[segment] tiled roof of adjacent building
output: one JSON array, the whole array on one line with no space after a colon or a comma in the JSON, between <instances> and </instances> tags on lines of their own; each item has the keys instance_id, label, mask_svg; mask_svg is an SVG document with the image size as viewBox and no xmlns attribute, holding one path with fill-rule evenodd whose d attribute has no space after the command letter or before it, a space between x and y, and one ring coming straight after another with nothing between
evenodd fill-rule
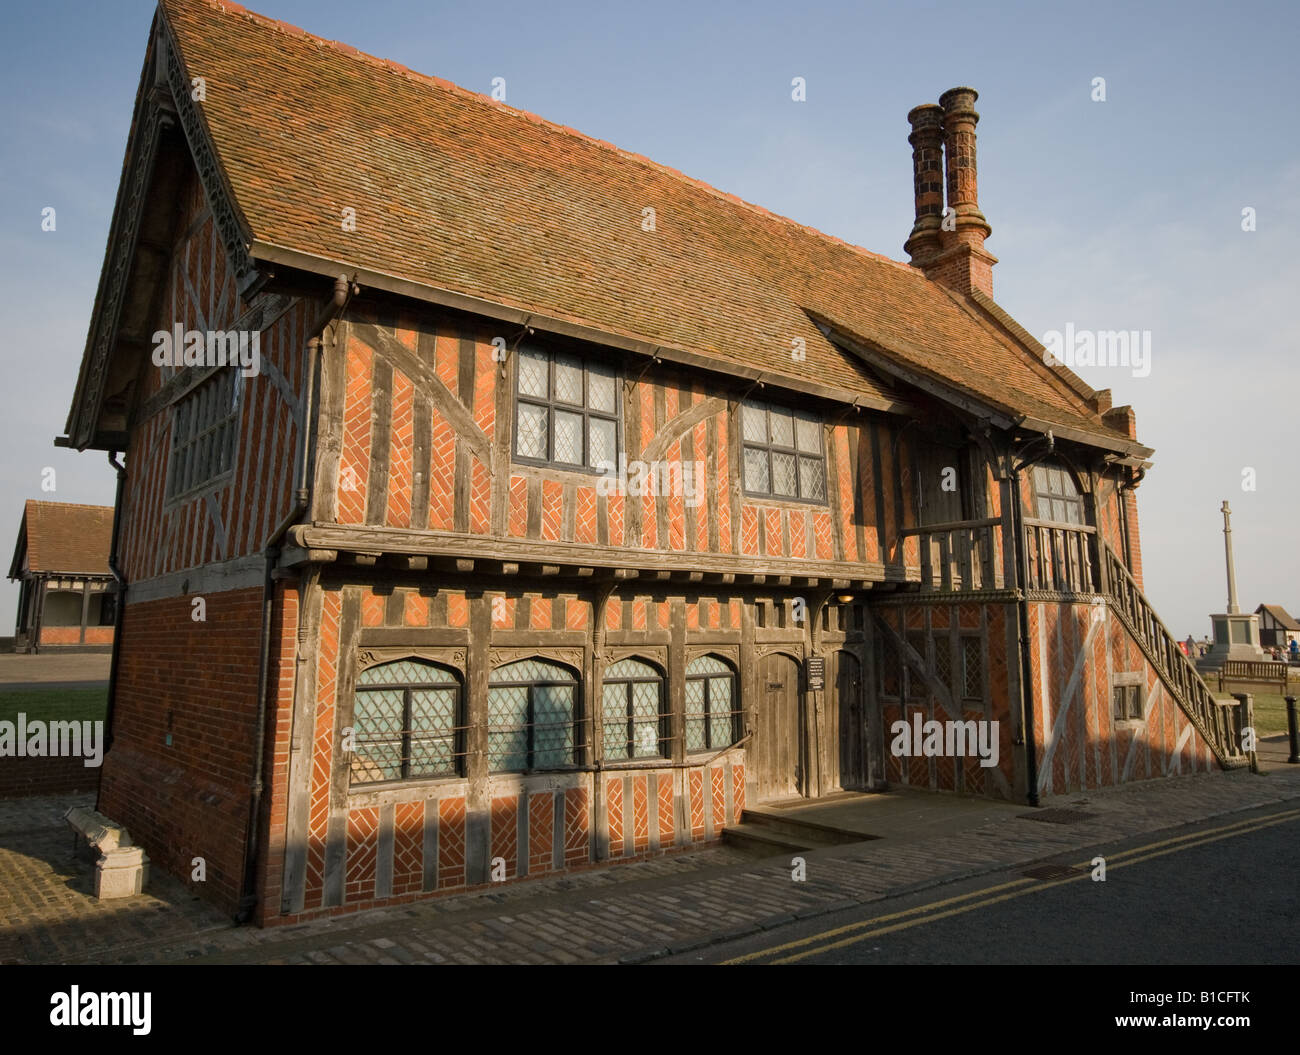
<instances>
[{"instance_id":1,"label":"tiled roof of adjacent building","mask_svg":"<svg viewBox=\"0 0 1300 1055\"><path fill-rule=\"evenodd\" d=\"M577 326L764 372L770 378L807 379L868 398L893 399L885 383L825 337L809 314L868 340L921 376L937 378L988 405L1111 439L1121 436L1101 421L1077 378L1069 383L977 306L907 266L793 222L642 157L455 86L222 2L160 0L187 80L204 77L203 119L256 257L273 248L352 268L561 320ZM341 215L355 209L356 231L344 231ZM654 231L643 230L643 209L654 209ZM794 339L803 338L806 359L791 356ZM906 174L906 154L900 149L896 168Z\"/></svg>"},{"instance_id":2,"label":"tiled roof of adjacent building","mask_svg":"<svg viewBox=\"0 0 1300 1055\"><path fill-rule=\"evenodd\" d=\"M114 513L114 507L30 500L25 504L9 578L18 578L24 569L36 572L67 574L108 575Z\"/></svg>"},{"instance_id":3,"label":"tiled roof of adjacent building","mask_svg":"<svg viewBox=\"0 0 1300 1055\"><path fill-rule=\"evenodd\" d=\"M1288 630L1300 630L1300 623L1279 605L1261 604L1255 613L1267 612L1277 623L1282 628Z\"/></svg>"}]
</instances>

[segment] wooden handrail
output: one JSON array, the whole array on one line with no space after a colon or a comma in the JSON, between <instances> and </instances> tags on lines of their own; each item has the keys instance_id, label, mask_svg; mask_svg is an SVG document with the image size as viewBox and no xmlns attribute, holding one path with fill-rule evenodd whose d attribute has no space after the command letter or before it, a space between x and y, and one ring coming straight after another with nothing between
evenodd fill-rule
<instances>
[{"instance_id":1,"label":"wooden handrail","mask_svg":"<svg viewBox=\"0 0 1300 1055\"><path fill-rule=\"evenodd\" d=\"M1091 525L1078 524L1037 519L1026 517L1021 520L1026 526L1065 530L1086 534L1096 534L1097 529Z\"/></svg>"},{"instance_id":2,"label":"wooden handrail","mask_svg":"<svg viewBox=\"0 0 1300 1055\"><path fill-rule=\"evenodd\" d=\"M939 523L921 526L905 527L899 529L899 535L903 537L913 535L942 533L954 530L979 528L996 526L1001 523L1000 518L985 518L977 520L960 521Z\"/></svg>"},{"instance_id":3,"label":"wooden handrail","mask_svg":"<svg viewBox=\"0 0 1300 1055\"><path fill-rule=\"evenodd\" d=\"M1114 604L1114 609L1185 714L1211 747L1216 757L1225 768L1245 764L1249 759L1241 749L1239 735L1243 717L1235 704L1216 699L1190 659L1182 651L1177 641L1155 612L1122 560L1099 538L1099 547L1106 570L1104 578L1107 593Z\"/></svg>"}]
</instances>

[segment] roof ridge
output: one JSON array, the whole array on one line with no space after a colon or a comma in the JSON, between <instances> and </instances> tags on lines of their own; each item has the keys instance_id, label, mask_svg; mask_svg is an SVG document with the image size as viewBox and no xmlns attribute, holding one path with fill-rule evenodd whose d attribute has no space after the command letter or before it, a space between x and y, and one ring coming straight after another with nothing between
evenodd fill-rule
<instances>
[{"instance_id":1,"label":"roof ridge","mask_svg":"<svg viewBox=\"0 0 1300 1055\"><path fill-rule=\"evenodd\" d=\"M419 72L393 60L376 56L340 41L330 40L283 21L248 9L233 0L161 0L165 3L200 3L222 12L239 15L277 30L306 39L362 61L451 93L474 103L492 108L556 133L565 135L668 175L720 199L728 201L761 216L841 246L855 253L890 265L914 276L923 283L932 281L911 265L843 239L748 201L642 154L626 150L608 141L596 138L570 126L559 124L526 110L514 107L436 76Z\"/></svg>"}]
</instances>

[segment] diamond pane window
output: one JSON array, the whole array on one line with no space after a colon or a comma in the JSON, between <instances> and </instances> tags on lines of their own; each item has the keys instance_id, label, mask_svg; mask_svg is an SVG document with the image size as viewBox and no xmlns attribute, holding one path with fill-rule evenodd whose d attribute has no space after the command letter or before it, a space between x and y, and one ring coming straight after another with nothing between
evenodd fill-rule
<instances>
[{"instance_id":1,"label":"diamond pane window","mask_svg":"<svg viewBox=\"0 0 1300 1055\"><path fill-rule=\"evenodd\" d=\"M582 464L582 415L556 410L554 414L554 441L553 458L557 463Z\"/></svg>"},{"instance_id":2,"label":"diamond pane window","mask_svg":"<svg viewBox=\"0 0 1300 1055\"><path fill-rule=\"evenodd\" d=\"M743 482L746 493L822 503L826 501L826 481L821 421L811 415L761 403L742 402Z\"/></svg>"},{"instance_id":3,"label":"diamond pane window","mask_svg":"<svg viewBox=\"0 0 1300 1055\"><path fill-rule=\"evenodd\" d=\"M766 493L770 491L769 457L766 451L754 448L746 447L744 458L744 475L745 487L747 491Z\"/></svg>"},{"instance_id":4,"label":"diamond pane window","mask_svg":"<svg viewBox=\"0 0 1300 1055\"><path fill-rule=\"evenodd\" d=\"M554 354L536 349L522 349L517 358L517 388L514 453L517 460L566 468L608 471L616 465L618 456L617 373L607 364L584 360L570 354Z\"/></svg>"},{"instance_id":5,"label":"diamond pane window","mask_svg":"<svg viewBox=\"0 0 1300 1055\"><path fill-rule=\"evenodd\" d=\"M775 407L769 409L770 441L772 445L789 449L794 447L794 441L793 420L790 412Z\"/></svg>"},{"instance_id":6,"label":"diamond pane window","mask_svg":"<svg viewBox=\"0 0 1300 1055\"><path fill-rule=\"evenodd\" d=\"M735 675L731 667L717 657L709 655L697 658L689 664L686 671L685 718L686 752L723 749L740 739L740 711L735 690Z\"/></svg>"},{"instance_id":7,"label":"diamond pane window","mask_svg":"<svg viewBox=\"0 0 1300 1055\"><path fill-rule=\"evenodd\" d=\"M668 753L667 721L663 705L664 697L662 677L655 668L639 660L625 659L609 665L605 674L602 691L603 759L610 760L665 757Z\"/></svg>"},{"instance_id":8,"label":"diamond pane window","mask_svg":"<svg viewBox=\"0 0 1300 1055\"><path fill-rule=\"evenodd\" d=\"M495 772L565 768L577 764L579 741L576 721L578 681L568 669L541 659L528 659L499 667L491 673L488 695L488 758L490 770Z\"/></svg>"},{"instance_id":9,"label":"diamond pane window","mask_svg":"<svg viewBox=\"0 0 1300 1055\"><path fill-rule=\"evenodd\" d=\"M589 363L587 367L587 405L590 410L608 414L615 414L616 406L615 372L609 367L598 363Z\"/></svg>"},{"instance_id":10,"label":"diamond pane window","mask_svg":"<svg viewBox=\"0 0 1300 1055\"><path fill-rule=\"evenodd\" d=\"M615 421L596 418L589 418L588 423L588 455L591 466L598 468L605 464L613 466L617 464L616 446L617 442Z\"/></svg>"},{"instance_id":11,"label":"diamond pane window","mask_svg":"<svg viewBox=\"0 0 1300 1055\"><path fill-rule=\"evenodd\" d=\"M796 496L798 484L797 480L796 459L794 455L774 451L771 455L772 479L772 492L779 496Z\"/></svg>"},{"instance_id":12,"label":"diamond pane window","mask_svg":"<svg viewBox=\"0 0 1300 1055\"><path fill-rule=\"evenodd\" d=\"M557 356L555 360L555 398L557 402L569 404L583 405L583 371L581 362L570 356Z\"/></svg>"},{"instance_id":13,"label":"diamond pane window","mask_svg":"<svg viewBox=\"0 0 1300 1055\"><path fill-rule=\"evenodd\" d=\"M973 636L965 636L961 639L962 647L963 679L963 698L983 699L984 694L983 654L981 638Z\"/></svg>"},{"instance_id":14,"label":"diamond pane window","mask_svg":"<svg viewBox=\"0 0 1300 1055\"><path fill-rule=\"evenodd\" d=\"M519 374L518 382L520 395L537 397L543 400L548 399L549 367L549 358L543 353L524 349L520 354L518 366Z\"/></svg>"},{"instance_id":15,"label":"diamond pane window","mask_svg":"<svg viewBox=\"0 0 1300 1055\"><path fill-rule=\"evenodd\" d=\"M548 413L546 408L521 402L519 409L516 449L519 454L527 458L545 459L547 453L548 431Z\"/></svg>"},{"instance_id":16,"label":"diamond pane window","mask_svg":"<svg viewBox=\"0 0 1300 1055\"><path fill-rule=\"evenodd\" d=\"M406 659L368 667L357 676L353 712L354 746L351 753L350 776L352 785L416 778L461 775L463 754L462 687L456 673L422 660Z\"/></svg>"}]
</instances>

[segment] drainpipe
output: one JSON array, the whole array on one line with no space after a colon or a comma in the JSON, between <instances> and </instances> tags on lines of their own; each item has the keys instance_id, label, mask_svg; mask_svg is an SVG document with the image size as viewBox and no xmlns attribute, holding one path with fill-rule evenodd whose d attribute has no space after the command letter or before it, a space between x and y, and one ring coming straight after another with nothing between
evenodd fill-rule
<instances>
[{"instance_id":1,"label":"drainpipe","mask_svg":"<svg viewBox=\"0 0 1300 1055\"><path fill-rule=\"evenodd\" d=\"M103 753L106 756L113 743L113 725L127 582L119 563L119 545L126 474L125 465L118 461L118 451L109 451L108 456L109 464L116 470L117 476L114 509L114 515L108 564L116 584L114 620L114 635L111 653L109 683L105 717ZM97 791L96 810L99 811L99 796L102 792L102 780Z\"/></svg>"},{"instance_id":2,"label":"drainpipe","mask_svg":"<svg viewBox=\"0 0 1300 1055\"><path fill-rule=\"evenodd\" d=\"M1019 462L1013 462L1010 474L1013 539L1019 591L1021 595L1017 605L1019 628L1021 683L1020 705L1022 733L1025 745L1027 792L1027 805L1039 806L1037 783L1037 761L1035 748L1033 714L1034 704L1032 667L1029 638L1028 601L1024 594L1024 583L1026 560L1020 480L1020 473L1054 451L1054 437L1049 431L1044 438L1046 445L1042 451L1031 456L1023 456ZM1035 440L1026 446L1027 451L1044 440Z\"/></svg>"},{"instance_id":3,"label":"drainpipe","mask_svg":"<svg viewBox=\"0 0 1300 1055\"><path fill-rule=\"evenodd\" d=\"M259 826L265 776L265 730L274 598L274 571L279 559L284 533L310 509L309 461L314 449L316 380L321 364L324 331L342 312L356 288L341 274L336 280L332 297L308 333L317 334L308 342L307 389L298 455L299 472L291 510L271 533L264 546L265 563L257 687L257 708L254 732L254 756L241 893L235 921L242 924L250 920L258 900L256 886L260 847Z\"/></svg>"}]
</instances>

